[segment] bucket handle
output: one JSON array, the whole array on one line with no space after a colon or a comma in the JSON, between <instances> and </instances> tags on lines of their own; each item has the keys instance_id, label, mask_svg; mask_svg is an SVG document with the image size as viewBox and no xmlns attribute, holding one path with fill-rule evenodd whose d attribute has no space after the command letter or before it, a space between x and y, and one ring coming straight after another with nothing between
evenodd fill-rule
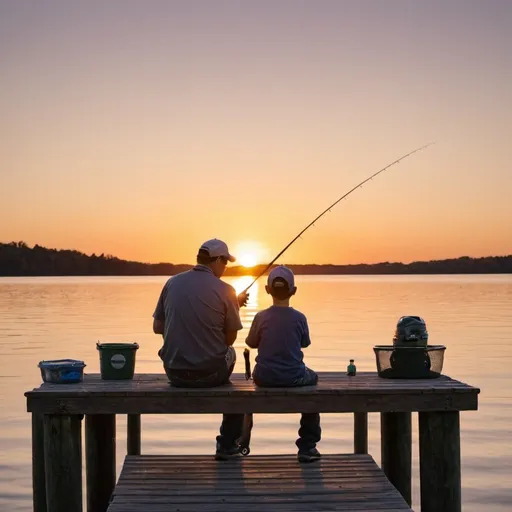
<instances>
[{"instance_id":1,"label":"bucket handle","mask_svg":"<svg viewBox=\"0 0 512 512\"><path fill-rule=\"evenodd\" d=\"M134 349L139 349L139 344L135 342L132 344ZM100 345L101 345L100 341L96 341L98 342L96 344L97 350L100 350Z\"/></svg>"}]
</instances>

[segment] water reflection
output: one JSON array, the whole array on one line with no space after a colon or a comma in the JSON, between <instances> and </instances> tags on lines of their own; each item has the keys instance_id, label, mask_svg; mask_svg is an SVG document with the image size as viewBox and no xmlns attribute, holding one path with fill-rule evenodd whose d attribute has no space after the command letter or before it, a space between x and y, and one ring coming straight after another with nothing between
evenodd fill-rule
<instances>
[{"instance_id":1,"label":"water reflection","mask_svg":"<svg viewBox=\"0 0 512 512\"><path fill-rule=\"evenodd\" d=\"M262 307L259 307L259 291L260 281L258 281L249 289L249 299L247 305L240 309L240 317L242 322L243 328L238 334L234 347L241 350L246 347L245 342L250 326L257 312ZM238 294L245 290L254 280L254 276L241 276L239 277L230 277L226 278L226 281L233 286ZM244 371L242 367L242 360L238 349L239 356L236 369L239 371Z\"/></svg>"},{"instance_id":2,"label":"water reflection","mask_svg":"<svg viewBox=\"0 0 512 512\"><path fill-rule=\"evenodd\" d=\"M228 282L235 288L237 294L238 294L245 290L249 286L250 286L254 279L254 276L242 276L238 277L233 277L229 278ZM259 285L259 280L250 288L249 293L249 299L247 307L257 307L258 303Z\"/></svg>"},{"instance_id":3,"label":"water reflection","mask_svg":"<svg viewBox=\"0 0 512 512\"><path fill-rule=\"evenodd\" d=\"M512 464L512 443L508 442L512 417L510 366L512 359L512 346L509 342L512 329L512 275L493 276L297 276L298 292L291 305L307 315L313 344L305 352L306 363L318 371L345 370L349 358L355 358L358 371L375 371L374 344L390 344L398 316L405 313L419 314L426 319L432 343L447 345L445 373L481 388L479 410L461 414L461 427L464 511L509 512L512 496L509 483ZM99 357L95 341L138 341L136 372L163 373L158 354L162 338L152 333L152 314L166 276L138 277L0 278L0 490L0 511L31 511L31 462L30 423L23 392L40 384L41 376L36 364L42 359L72 358L85 360L88 373L99 373ZM146 415L143 420L143 452L149 454L214 453L220 415ZM256 416L252 448L254 454L294 453L299 415L274 414ZM351 452L352 442L352 416L324 414L322 418L323 437L320 447L324 453ZM239 334L235 345L238 353L236 372L244 372L242 353L247 333L256 312L270 306L272 298L264 291L264 277L251 287L249 304L240 310L244 328ZM369 450L378 462L380 454L380 426L378 413L369 416ZM417 420L413 418L413 482L414 508L418 510L418 471ZM126 432L126 419L118 416L118 472L123 460L122 448ZM252 282L252 276L224 278L240 292Z\"/></svg>"}]
</instances>

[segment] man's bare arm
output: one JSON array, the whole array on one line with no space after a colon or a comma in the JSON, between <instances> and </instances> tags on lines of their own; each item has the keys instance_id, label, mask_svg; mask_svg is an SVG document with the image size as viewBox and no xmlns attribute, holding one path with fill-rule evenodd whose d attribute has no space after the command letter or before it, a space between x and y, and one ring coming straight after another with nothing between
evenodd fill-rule
<instances>
[{"instance_id":1,"label":"man's bare arm","mask_svg":"<svg viewBox=\"0 0 512 512\"><path fill-rule=\"evenodd\" d=\"M153 322L153 330L155 334L159 334L163 335L164 333L164 321L160 320L159 320L155 318Z\"/></svg>"},{"instance_id":2,"label":"man's bare arm","mask_svg":"<svg viewBox=\"0 0 512 512\"><path fill-rule=\"evenodd\" d=\"M226 334L226 345L228 346L232 346L234 343L237 337L237 331L227 331Z\"/></svg>"}]
</instances>

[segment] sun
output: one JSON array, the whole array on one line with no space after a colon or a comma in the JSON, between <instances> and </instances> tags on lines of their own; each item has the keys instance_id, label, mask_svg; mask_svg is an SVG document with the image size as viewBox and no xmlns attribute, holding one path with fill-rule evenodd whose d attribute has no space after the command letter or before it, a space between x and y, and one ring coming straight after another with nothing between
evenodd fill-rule
<instances>
[{"instance_id":1,"label":"sun","mask_svg":"<svg viewBox=\"0 0 512 512\"><path fill-rule=\"evenodd\" d=\"M242 253L239 257L238 260L241 265L245 267L254 267L257 263L257 259L256 254L248 252L244 252L246 253Z\"/></svg>"},{"instance_id":2,"label":"sun","mask_svg":"<svg viewBox=\"0 0 512 512\"><path fill-rule=\"evenodd\" d=\"M268 257L267 250L262 244L256 241L245 240L234 244L233 251L234 256L238 259L236 264L238 264L246 268L251 268L266 261Z\"/></svg>"}]
</instances>

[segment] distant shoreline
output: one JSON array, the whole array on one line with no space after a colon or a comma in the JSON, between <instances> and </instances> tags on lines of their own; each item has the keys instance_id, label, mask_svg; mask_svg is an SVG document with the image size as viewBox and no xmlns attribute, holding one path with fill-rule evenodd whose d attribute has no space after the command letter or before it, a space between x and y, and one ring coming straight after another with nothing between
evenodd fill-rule
<instances>
[{"instance_id":1,"label":"distant shoreline","mask_svg":"<svg viewBox=\"0 0 512 512\"><path fill-rule=\"evenodd\" d=\"M360 273L330 274L299 274L295 273L296 276L307 277L323 276L330 277L341 277L345 276L350 277L382 277L405 276L429 277L444 276L501 276L512 275L512 272L493 272L486 273L482 272L464 273L454 273L404 273L386 274L370 273L364 274ZM126 278L145 277L157 277L168 278L177 274L72 274L20 275L0 275L0 284L3 279L30 278L97 278L122 277ZM225 273L222 277L246 277L255 278L258 274L256 272L240 275L229 274ZM267 276L267 272L263 277Z\"/></svg>"},{"instance_id":2,"label":"distant shoreline","mask_svg":"<svg viewBox=\"0 0 512 512\"><path fill-rule=\"evenodd\" d=\"M189 264L147 263L123 260L110 255L87 255L78 251L50 249L36 245L32 248L22 242L12 242L7 244L0 243L0 277L48 276L169 276L188 270L194 266ZM464 256L452 259L421 261L406 264L397 262L386 262L371 264L336 265L332 264L291 264L287 265L298 275L415 275L474 274L512 274L512 255L475 258ZM265 269L266 264L248 268L240 266L227 267L225 276L257 275Z\"/></svg>"}]
</instances>

